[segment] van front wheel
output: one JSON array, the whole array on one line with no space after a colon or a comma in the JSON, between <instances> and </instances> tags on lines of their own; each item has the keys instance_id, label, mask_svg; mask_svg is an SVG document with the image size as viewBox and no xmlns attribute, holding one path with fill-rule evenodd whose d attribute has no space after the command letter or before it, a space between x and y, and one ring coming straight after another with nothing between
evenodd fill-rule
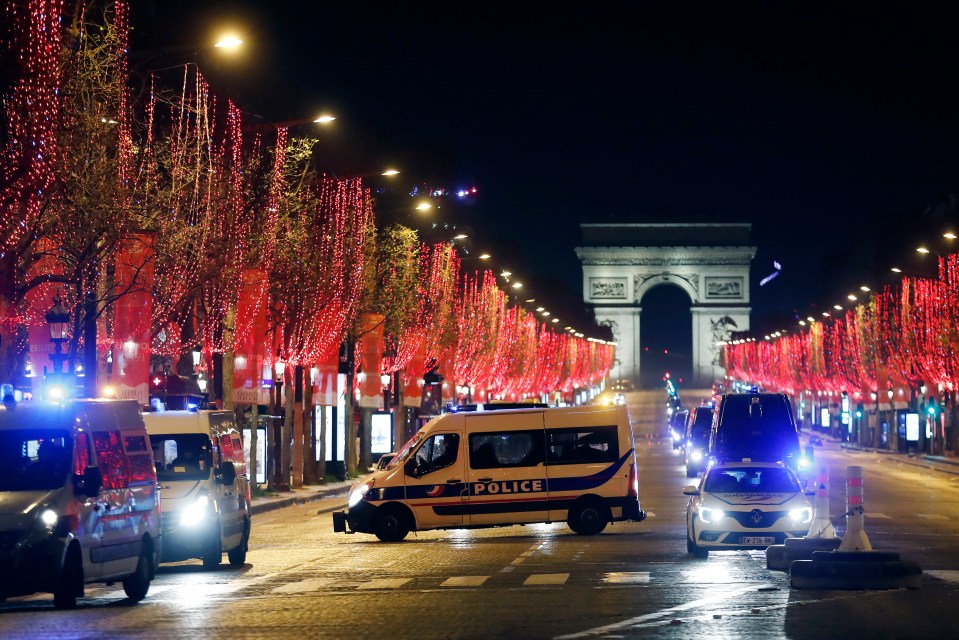
<instances>
[{"instance_id":1,"label":"van front wheel","mask_svg":"<svg viewBox=\"0 0 959 640\"><path fill-rule=\"evenodd\" d=\"M401 508L394 506L386 506L380 508L375 518L374 527L374 532L377 538L384 542L398 542L403 540L409 532L410 528L407 516Z\"/></svg>"},{"instance_id":2,"label":"van front wheel","mask_svg":"<svg viewBox=\"0 0 959 640\"><path fill-rule=\"evenodd\" d=\"M58 609L72 609L76 607L78 596L82 590L83 580L82 564L78 553L72 548L68 553L54 594L54 607Z\"/></svg>"},{"instance_id":3,"label":"van front wheel","mask_svg":"<svg viewBox=\"0 0 959 640\"><path fill-rule=\"evenodd\" d=\"M148 554L144 553L140 555L135 572L122 581L123 588L125 593L132 602L139 602L145 598L149 589L150 583L150 570L151 560Z\"/></svg>"},{"instance_id":4,"label":"van front wheel","mask_svg":"<svg viewBox=\"0 0 959 640\"><path fill-rule=\"evenodd\" d=\"M250 521L247 519L244 524L244 531L239 545L227 552L228 558L231 566L240 566L245 565L249 538L251 528Z\"/></svg>"},{"instance_id":5,"label":"van front wheel","mask_svg":"<svg viewBox=\"0 0 959 640\"><path fill-rule=\"evenodd\" d=\"M578 501L570 510L567 523L571 530L580 535L594 535L603 531L609 522L610 516L608 508L597 498Z\"/></svg>"},{"instance_id":6,"label":"van front wheel","mask_svg":"<svg viewBox=\"0 0 959 640\"><path fill-rule=\"evenodd\" d=\"M203 567L208 570L215 569L221 564L223 551L222 542L220 535L220 529L217 525L216 530L215 539L210 541L210 546L207 552L202 558Z\"/></svg>"}]
</instances>

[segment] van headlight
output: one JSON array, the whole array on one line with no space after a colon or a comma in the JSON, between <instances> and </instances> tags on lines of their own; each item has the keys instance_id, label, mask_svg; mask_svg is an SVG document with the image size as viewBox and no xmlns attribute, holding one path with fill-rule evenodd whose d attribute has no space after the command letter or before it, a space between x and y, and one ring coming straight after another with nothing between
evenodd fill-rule
<instances>
[{"instance_id":1,"label":"van headlight","mask_svg":"<svg viewBox=\"0 0 959 640\"><path fill-rule=\"evenodd\" d=\"M672 438L675 442L679 442L680 441L682 437L680 433L679 433L674 430L671 431L672 437Z\"/></svg>"},{"instance_id":2,"label":"van headlight","mask_svg":"<svg viewBox=\"0 0 959 640\"><path fill-rule=\"evenodd\" d=\"M348 507L351 508L358 504L369 491L372 487L373 482L372 481L368 483L362 483L352 490L348 499Z\"/></svg>"},{"instance_id":3,"label":"van headlight","mask_svg":"<svg viewBox=\"0 0 959 640\"><path fill-rule=\"evenodd\" d=\"M793 509L789 511L789 517L795 522L801 524L807 524L811 522L813 513L811 507L805 507L801 508Z\"/></svg>"},{"instance_id":4,"label":"van headlight","mask_svg":"<svg viewBox=\"0 0 959 640\"><path fill-rule=\"evenodd\" d=\"M45 508L39 515L40 522L48 529L53 529L56 525L59 519L58 513L50 508Z\"/></svg>"},{"instance_id":5,"label":"van headlight","mask_svg":"<svg viewBox=\"0 0 959 640\"><path fill-rule=\"evenodd\" d=\"M210 502L208 495L202 494L183 510L181 516L181 524L188 526L193 526L203 522L208 517Z\"/></svg>"},{"instance_id":6,"label":"van headlight","mask_svg":"<svg viewBox=\"0 0 959 640\"><path fill-rule=\"evenodd\" d=\"M811 464L810 460L805 456L800 456L797 461L797 465L799 469L807 469Z\"/></svg>"},{"instance_id":7,"label":"van headlight","mask_svg":"<svg viewBox=\"0 0 959 640\"><path fill-rule=\"evenodd\" d=\"M719 509L715 509L704 507L699 507L699 517L702 522L708 524L715 523L726 515Z\"/></svg>"},{"instance_id":8,"label":"van headlight","mask_svg":"<svg viewBox=\"0 0 959 640\"><path fill-rule=\"evenodd\" d=\"M693 462L700 462L703 458L703 454L701 450L697 449L692 452L690 457Z\"/></svg>"}]
</instances>

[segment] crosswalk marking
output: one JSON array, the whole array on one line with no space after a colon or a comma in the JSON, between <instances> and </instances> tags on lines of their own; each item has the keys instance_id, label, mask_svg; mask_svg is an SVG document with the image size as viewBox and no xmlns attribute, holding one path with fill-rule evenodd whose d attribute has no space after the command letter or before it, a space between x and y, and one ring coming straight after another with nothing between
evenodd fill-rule
<instances>
[{"instance_id":1,"label":"crosswalk marking","mask_svg":"<svg viewBox=\"0 0 959 640\"><path fill-rule=\"evenodd\" d=\"M921 518L932 520L948 520L948 517L940 514L933 514L917 513L915 515Z\"/></svg>"},{"instance_id":2,"label":"crosswalk marking","mask_svg":"<svg viewBox=\"0 0 959 640\"><path fill-rule=\"evenodd\" d=\"M283 585L274 589L272 593L281 593L285 594L313 592L334 582L333 578L312 578L297 582Z\"/></svg>"},{"instance_id":3,"label":"crosswalk marking","mask_svg":"<svg viewBox=\"0 0 959 640\"><path fill-rule=\"evenodd\" d=\"M864 512L864 516L868 518L881 519L891 519L891 517L883 513L875 512Z\"/></svg>"},{"instance_id":4,"label":"crosswalk marking","mask_svg":"<svg viewBox=\"0 0 959 640\"><path fill-rule=\"evenodd\" d=\"M483 585L489 578L489 576L458 576L454 577L450 577L439 585L442 587L478 587Z\"/></svg>"},{"instance_id":5,"label":"crosswalk marking","mask_svg":"<svg viewBox=\"0 0 959 640\"><path fill-rule=\"evenodd\" d=\"M555 585L563 585L568 579L570 575L569 573L557 573L553 574L532 574L525 579L524 586Z\"/></svg>"},{"instance_id":6,"label":"crosswalk marking","mask_svg":"<svg viewBox=\"0 0 959 640\"><path fill-rule=\"evenodd\" d=\"M959 583L959 570L924 570L923 573L945 581Z\"/></svg>"},{"instance_id":7,"label":"crosswalk marking","mask_svg":"<svg viewBox=\"0 0 959 640\"><path fill-rule=\"evenodd\" d=\"M611 584L642 584L650 582L650 572L611 572L604 575L603 582Z\"/></svg>"},{"instance_id":8,"label":"crosswalk marking","mask_svg":"<svg viewBox=\"0 0 959 640\"><path fill-rule=\"evenodd\" d=\"M364 590L393 589L400 588L412 580L412 578L385 578L383 579L375 579L360 585L356 588Z\"/></svg>"}]
</instances>

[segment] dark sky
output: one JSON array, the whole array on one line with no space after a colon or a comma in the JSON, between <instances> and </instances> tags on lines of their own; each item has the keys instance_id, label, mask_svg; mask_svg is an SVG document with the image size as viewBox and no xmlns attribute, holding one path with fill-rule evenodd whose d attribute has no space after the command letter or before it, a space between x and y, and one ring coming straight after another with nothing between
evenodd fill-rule
<instances>
[{"instance_id":1,"label":"dark sky","mask_svg":"<svg viewBox=\"0 0 959 640\"><path fill-rule=\"evenodd\" d=\"M450 188L476 185L480 195L464 214L499 262L553 295L581 300L581 271L574 253L581 222L708 219L752 223L757 254L753 268L754 327L763 328L832 304L867 280L874 287L893 264L919 270L914 248L921 239L936 240L956 216L951 194L959 192L959 40L952 15L919 12L910 4L884 12L864 3L847 8L807 3L551 3L517 9L522 3L239 2L160 0L135 4L133 53L140 47L205 42L212 26L234 16L249 41L245 59L227 64L202 51L197 58L215 83L238 97L244 109L274 121L303 118L325 107L338 115L337 128L320 134L332 163L365 172L390 163L398 164L407 177ZM757 282L771 271L773 259L783 264L782 275L760 289Z\"/></svg>"}]
</instances>

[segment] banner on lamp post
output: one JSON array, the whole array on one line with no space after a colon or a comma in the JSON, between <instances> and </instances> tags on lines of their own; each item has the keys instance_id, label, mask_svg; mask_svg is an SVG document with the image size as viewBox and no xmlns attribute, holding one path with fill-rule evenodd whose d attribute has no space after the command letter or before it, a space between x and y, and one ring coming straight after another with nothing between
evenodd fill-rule
<instances>
[{"instance_id":1,"label":"banner on lamp post","mask_svg":"<svg viewBox=\"0 0 959 640\"><path fill-rule=\"evenodd\" d=\"M418 350L411 359L406 368L401 375L402 383L404 389L402 403L406 407L421 407L424 381L422 374L422 370L424 365L424 355L422 350Z\"/></svg>"},{"instance_id":2,"label":"banner on lamp post","mask_svg":"<svg viewBox=\"0 0 959 640\"><path fill-rule=\"evenodd\" d=\"M154 276L154 251L152 234L134 234L122 240L117 257L115 273L115 292L118 297L114 307L113 360L111 380L116 385L116 397L122 399L134 399L141 405L149 405L149 385L151 341L152 295Z\"/></svg>"},{"instance_id":3,"label":"banner on lamp post","mask_svg":"<svg viewBox=\"0 0 959 640\"><path fill-rule=\"evenodd\" d=\"M267 273L261 269L244 269L242 273L242 284L237 303L236 322L236 339L234 347L234 368L232 397L234 404L269 404L269 395L263 387L264 375L264 367L267 363L267 345L271 345L267 335L267 296L268 280Z\"/></svg>"},{"instance_id":4,"label":"banner on lamp post","mask_svg":"<svg viewBox=\"0 0 959 640\"><path fill-rule=\"evenodd\" d=\"M331 353L317 361L314 366L315 373L311 372L314 376L313 383L313 405L318 406L337 406L339 394L338 383L339 357L338 350L333 350Z\"/></svg>"},{"instance_id":5,"label":"banner on lamp post","mask_svg":"<svg viewBox=\"0 0 959 640\"><path fill-rule=\"evenodd\" d=\"M360 396L359 407L381 409L383 406L383 394L380 370L384 348L384 316L379 314L363 313L360 319L360 338L362 346L362 375L360 381Z\"/></svg>"}]
</instances>

